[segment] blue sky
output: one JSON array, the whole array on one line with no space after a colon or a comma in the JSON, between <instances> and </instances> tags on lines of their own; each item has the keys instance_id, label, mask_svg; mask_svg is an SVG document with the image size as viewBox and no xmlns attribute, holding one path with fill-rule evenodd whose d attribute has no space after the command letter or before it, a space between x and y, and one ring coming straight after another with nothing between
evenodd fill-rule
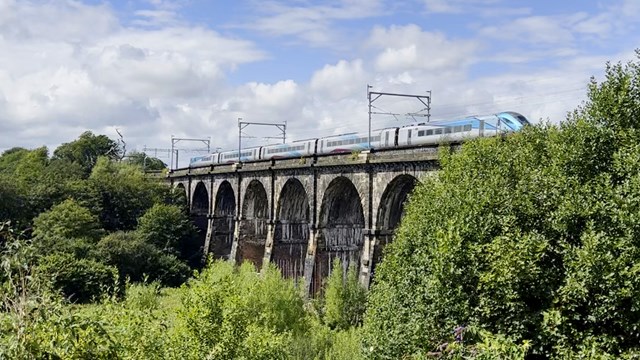
<instances>
[{"instance_id":1,"label":"blue sky","mask_svg":"<svg viewBox=\"0 0 640 360\"><path fill-rule=\"evenodd\" d=\"M147 147L170 147L170 137L211 137L214 147L231 148L237 143L237 118L259 122L287 122L290 140L366 129L367 115L366 85L371 83L374 91L422 94L431 89L433 119L514 110L536 121L544 118L557 123L583 100L589 76L601 77L606 61L632 61L640 36L636 23L640 16L640 0L576 1L441 0L231 1L177 0L121 1L0 1L0 148L49 146L50 150L88 130L116 137L116 129L123 134L129 150ZM417 110L418 104L387 100L377 104L381 109L401 113ZM266 144L270 129L247 129L249 145ZM373 119L375 127L401 124L411 119L379 116Z\"/></svg>"}]
</instances>

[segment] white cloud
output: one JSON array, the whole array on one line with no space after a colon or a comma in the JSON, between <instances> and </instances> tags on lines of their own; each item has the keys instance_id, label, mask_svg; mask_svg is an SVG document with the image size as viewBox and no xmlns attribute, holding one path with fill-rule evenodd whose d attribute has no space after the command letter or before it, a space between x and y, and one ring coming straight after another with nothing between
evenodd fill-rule
<instances>
[{"instance_id":1,"label":"white cloud","mask_svg":"<svg viewBox=\"0 0 640 360\"><path fill-rule=\"evenodd\" d=\"M449 40L443 33L426 32L416 25L408 25L404 26L393 26L389 28L378 27L373 30L368 42L373 48L383 49L376 59L376 70L383 72L402 71L416 69L435 71L450 69L457 69L464 70L473 60L472 54L478 50L478 44L470 40Z\"/></svg>"},{"instance_id":2,"label":"white cloud","mask_svg":"<svg viewBox=\"0 0 640 360\"><path fill-rule=\"evenodd\" d=\"M308 5L303 2L292 5L279 1L256 1L257 17L250 22L240 27L256 30L263 34L274 36L288 36L303 42L307 45L318 46L341 47L342 34L334 28L336 23L340 21L365 18L384 14L383 0L343 0L320 5Z\"/></svg>"},{"instance_id":3,"label":"white cloud","mask_svg":"<svg viewBox=\"0 0 640 360\"><path fill-rule=\"evenodd\" d=\"M0 121L3 125L3 140L0 147L47 145L54 147L59 143L69 141L88 129L94 130L120 128L131 143L142 144L164 132L189 133L193 123L209 118L211 99L225 91L225 74L241 64L261 59L265 56L249 41L225 37L213 31L201 27L179 26L145 29L124 26L118 22L112 9L105 5L94 6L64 1L42 3L1 0L0 5L0 53L11 55L0 57L0 97L3 109L0 113ZM193 112L177 105L192 100L196 108ZM169 4L156 4L161 8L171 10Z\"/></svg>"},{"instance_id":4,"label":"white cloud","mask_svg":"<svg viewBox=\"0 0 640 360\"><path fill-rule=\"evenodd\" d=\"M312 77L310 83L310 88L314 93L332 100L337 100L359 95L365 91L363 85L368 80L363 67L363 62L360 58L352 61L340 60L336 65L326 65L321 69L315 72Z\"/></svg>"}]
</instances>

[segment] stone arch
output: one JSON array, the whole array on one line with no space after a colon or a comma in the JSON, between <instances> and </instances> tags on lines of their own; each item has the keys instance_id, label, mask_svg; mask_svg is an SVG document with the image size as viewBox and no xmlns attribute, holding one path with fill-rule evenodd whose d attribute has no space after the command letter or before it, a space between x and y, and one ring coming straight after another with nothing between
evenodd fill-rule
<instances>
[{"instance_id":1,"label":"stone arch","mask_svg":"<svg viewBox=\"0 0 640 360\"><path fill-rule=\"evenodd\" d=\"M404 214L404 206L410 194L413 190L418 182L414 176L407 174L403 174L395 177L386 187L382 195L377 213L375 234L377 240L374 249L372 261L372 269L371 274L373 275L375 271L375 267L382 259L383 248L392 241L395 230L399 224L401 219Z\"/></svg>"},{"instance_id":2,"label":"stone arch","mask_svg":"<svg viewBox=\"0 0 640 360\"><path fill-rule=\"evenodd\" d=\"M304 268L309 236L310 208L308 194L300 180L293 178L289 178L282 188L278 201L275 217L275 223L274 240L272 254L272 262L278 267L285 278L292 278L297 282L304 274Z\"/></svg>"},{"instance_id":3,"label":"stone arch","mask_svg":"<svg viewBox=\"0 0 640 360\"><path fill-rule=\"evenodd\" d=\"M348 178L340 176L332 180L325 191L322 201L318 225L316 254L310 291L315 295L322 290L324 280L332 270L333 261L336 257L341 260L343 267L342 271L346 273L347 268L351 263L359 269L361 253L364 241L363 232L365 221L361 198L357 189Z\"/></svg>"},{"instance_id":4,"label":"stone arch","mask_svg":"<svg viewBox=\"0 0 640 360\"><path fill-rule=\"evenodd\" d=\"M205 184L201 181L199 181L196 186L193 195L191 203L191 213L198 215L207 215L209 211L209 195Z\"/></svg>"},{"instance_id":5,"label":"stone arch","mask_svg":"<svg viewBox=\"0 0 640 360\"><path fill-rule=\"evenodd\" d=\"M212 243L210 246L210 253L216 258L223 258L228 259L230 255L234 235L235 223L236 203L235 194L230 183L225 180L219 186L216 195L213 216L213 230Z\"/></svg>"},{"instance_id":6,"label":"stone arch","mask_svg":"<svg viewBox=\"0 0 640 360\"><path fill-rule=\"evenodd\" d=\"M176 204L180 206L184 206L185 210L189 208L188 203L189 205L189 195L187 190L184 184L180 182L175 185L172 189L172 194L173 198L172 201Z\"/></svg>"},{"instance_id":7,"label":"stone arch","mask_svg":"<svg viewBox=\"0 0 640 360\"><path fill-rule=\"evenodd\" d=\"M264 256L269 218L269 206L267 194L265 188L261 182L257 180L252 180L247 187L242 204L242 208L238 246L236 253L236 259L237 263L248 260L255 265L257 269L261 268Z\"/></svg>"}]
</instances>

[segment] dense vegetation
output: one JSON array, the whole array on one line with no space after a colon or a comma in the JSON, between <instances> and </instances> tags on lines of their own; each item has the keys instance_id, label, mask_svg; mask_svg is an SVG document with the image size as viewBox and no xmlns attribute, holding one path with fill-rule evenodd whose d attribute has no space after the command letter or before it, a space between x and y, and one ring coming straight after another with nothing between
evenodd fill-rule
<instances>
[{"instance_id":1,"label":"dense vegetation","mask_svg":"<svg viewBox=\"0 0 640 360\"><path fill-rule=\"evenodd\" d=\"M442 170L437 176L426 180L413 194L402 225L376 273L376 282L371 291L365 322L365 344L373 348L374 358L395 359L407 354L422 353L449 339L456 326L468 326L508 339L515 348L527 347L530 357L553 358L612 358L640 356L640 63L607 66L605 82L589 84L589 100L574 112L559 126L544 124L528 128L516 135L470 142L457 154L441 153Z\"/></svg>"},{"instance_id":2,"label":"dense vegetation","mask_svg":"<svg viewBox=\"0 0 640 360\"><path fill-rule=\"evenodd\" d=\"M331 273L322 298L310 300L270 265L257 274L252 266L215 262L193 273L199 255L190 251L194 230L181 200L163 186L144 177L138 155L126 161L115 141L88 133L56 150L50 159L47 149L10 149L0 157L0 359L115 359L424 359L437 357L451 359L601 359L640 358L640 61L607 66L605 81L589 83L589 100L559 125L539 124L507 137L472 140L455 153L441 148L441 172L422 181L412 195L394 242L387 247L369 294L357 284L356 269Z\"/></svg>"}]
</instances>

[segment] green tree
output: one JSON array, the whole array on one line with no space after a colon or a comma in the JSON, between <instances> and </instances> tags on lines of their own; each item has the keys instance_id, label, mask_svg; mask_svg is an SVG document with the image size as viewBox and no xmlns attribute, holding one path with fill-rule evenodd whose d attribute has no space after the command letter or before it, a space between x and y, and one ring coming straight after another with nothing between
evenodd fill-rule
<instances>
[{"instance_id":1,"label":"green tree","mask_svg":"<svg viewBox=\"0 0 640 360\"><path fill-rule=\"evenodd\" d=\"M187 279L191 272L189 267L172 254L167 254L152 244L144 241L136 232L115 232L101 239L96 248L96 257L107 264L115 266L118 270L122 282L128 278L132 281L137 282L145 280L150 281L157 281L167 286L177 286L181 284Z\"/></svg>"},{"instance_id":2,"label":"green tree","mask_svg":"<svg viewBox=\"0 0 640 360\"><path fill-rule=\"evenodd\" d=\"M164 184L146 178L139 167L127 164L114 162L105 157L100 157L94 167L88 181L76 183L74 191L77 195L79 202L90 209L92 213L97 214L104 229L108 231L127 230L132 230L137 226L137 222L147 209L166 198L169 190Z\"/></svg>"},{"instance_id":3,"label":"green tree","mask_svg":"<svg viewBox=\"0 0 640 360\"><path fill-rule=\"evenodd\" d=\"M201 257L200 246L199 242L196 236L196 230L193 224L189 218L177 205L154 204L139 220L136 232L146 241L167 252L179 254L180 258L194 260L199 262Z\"/></svg>"},{"instance_id":4,"label":"green tree","mask_svg":"<svg viewBox=\"0 0 640 360\"><path fill-rule=\"evenodd\" d=\"M597 83L593 79L589 87L589 100L558 126L538 125L504 138L480 139L466 143L458 153L441 152L441 171L416 188L394 242L386 248L384 260L377 269L365 319L365 346L373 349L372 358L394 359L431 350L443 342L452 342L452 329L462 325L472 325L490 332L484 337L512 345L493 348L520 352L515 344L530 341L529 354L548 358L621 357L638 354L640 337L640 218L640 63L607 65L605 82Z\"/></svg>"},{"instance_id":5,"label":"green tree","mask_svg":"<svg viewBox=\"0 0 640 360\"><path fill-rule=\"evenodd\" d=\"M60 145L53 153L53 158L65 160L76 163L81 165L86 176L90 174L93 167L97 162L99 157L104 156L113 160L120 159L122 150L117 142L104 135L94 135L91 131L87 131L82 134L74 141Z\"/></svg>"},{"instance_id":6,"label":"green tree","mask_svg":"<svg viewBox=\"0 0 640 360\"><path fill-rule=\"evenodd\" d=\"M98 220L88 209L81 206L75 200L69 199L53 207L48 211L42 213L34 219L34 236L43 238L50 237L57 237L73 239L87 239L97 241L103 233Z\"/></svg>"},{"instance_id":7,"label":"green tree","mask_svg":"<svg viewBox=\"0 0 640 360\"><path fill-rule=\"evenodd\" d=\"M158 171L166 169L167 165L161 160L157 158L148 156L143 152L137 152L133 151L135 152L128 153L126 161L131 164L139 166L145 171Z\"/></svg>"}]
</instances>

